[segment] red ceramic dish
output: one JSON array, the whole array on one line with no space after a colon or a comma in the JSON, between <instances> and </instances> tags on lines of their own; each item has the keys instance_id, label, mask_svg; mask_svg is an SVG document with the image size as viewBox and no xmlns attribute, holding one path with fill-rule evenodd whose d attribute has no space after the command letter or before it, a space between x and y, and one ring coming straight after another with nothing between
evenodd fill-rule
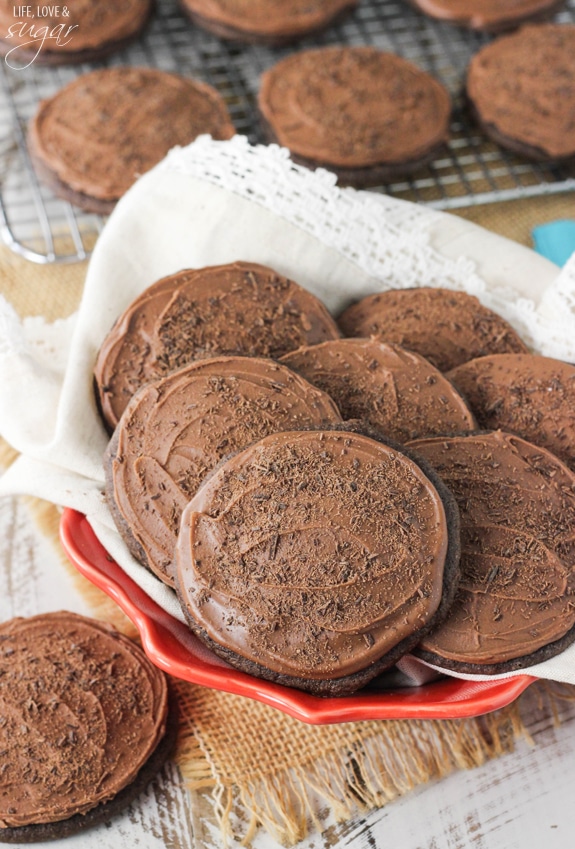
<instances>
[{"instance_id":1,"label":"red ceramic dish","mask_svg":"<svg viewBox=\"0 0 575 849\"><path fill-rule=\"evenodd\" d=\"M474 682L451 678L445 678L423 686L374 692L366 689L348 697L334 698L318 698L300 691L250 676L237 670L206 659L206 652L186 626L168 614L158 605L112 560L96 537L85 517L76 511L65 509L60 524L61 540L68 556L81 573L113 599L138 628L144 649L155 664L177 678L261 701L307 723L321 724L380 719L448 719L476 716L501 708L515 700L535 679L524 674L513 678L486 682Z\"/></svg>"}]
</instances>

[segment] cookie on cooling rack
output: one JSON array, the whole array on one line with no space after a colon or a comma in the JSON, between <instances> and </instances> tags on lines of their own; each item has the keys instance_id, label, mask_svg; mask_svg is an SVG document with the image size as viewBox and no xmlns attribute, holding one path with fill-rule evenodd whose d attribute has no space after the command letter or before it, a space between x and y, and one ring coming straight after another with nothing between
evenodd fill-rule
<instances>
[{"instance_id":1,"label":"cookie on cooling rack","mask_svg":"<svg viewBox=\"0 0 575 849\"><path fill-rule=\"evenodd\" d=\"M0 55L4 55L10 67L22 69L32 64L45 65L62 65L96 61L121 49L140 34L150 17L153 7L153 0L117 0L113 3L103 3L96 0L77 0L68 6L20 6L6 0L0 0ZM23 8L27 10L25 16L20 15Z\"/></svg>"},{"instance_id":2,"label":"cookie on cooling rack","mask_svg":"<svg viewBox=\"0 0 575 849\"><path fill-rule=\"evenodd\" d=\"M332 399L290 369L271 360L254 357L221 357L198 361L142 388L133 398L122 416L106 452L106 495L118 528L134 556L167 584L173 585L174 550L182 512L205 478L224 457L275 431L303 429L341 422L341 417Z\"/></svg>"},{"instance_id":3,"label":"cookie on cooling rack","mask_svg":"<svg viewBox=\"0 0 575 849\"><path fill-rule=\"evenodd\" d=\"M324 29L344 16L357 6L358 0L179 0L183 10L195 24L222 38L256 44L279 45L291 42L311 33Z\"/></svg>"},{"instance_id":4,"label":"cookie on cooling rack","mask_svg":"<svg viewBox=\"0 0 575 849\"><path fill-rule=\"evenodd\" d=\"M383 291L370 295L348 307L339 317L338 323L346 336L373 336L416 352L427 359L443 373L471 359L493 353L517 352L527 353L528 349L510 325L496 313L482 305L477 298L464 292L427 287Z\"/></svg>"},{"instance_id":5,"label":"cookie on cooling rack","mask_svg":"<svg viewBox=\"0 0 575 849\"><path fill-rule=\"evenodd\" d=\"M468 68L466 90L475 118L485 134L498 144L529 159L543 161L557 161L575 158L575 131L573 125L573 116L575 112L575 24L543 24L537 26L527 25L515 33L498 39L479 50L473 57Z\"/></svg>"},{"instance_id":6,"label":"cookie on cooling rack","mask_svg":"<svg viewBox=\"0 0 575 849\"><path fill-rule=\"evenodd\" d=\"M551 451L575 472L575 366L552 358L529 354L501 354L473 359L449 372L448 376L465 396L481 427L488 429L501 429L518 435Z\"/></svg>"},{"instance_id":7,"label":"cookie on cooling rack","mask_svg":"<svg viewBox=\"0 0 575 849\"><path fill-rule=\"evenodd\" d=\"M524 23L547 19L555 12L565 5L565 0L407 0L418 10L435 19L474 30L495 34L516 28Z\"/></svg>"},{"instance_id":8,"label":"cookie on cooling rack","mask_svg":"<svg viewBox=\"0 0 575 849\"><path fill-rule=\"evenodd\" d=\"M396 55L368 47L336 46L304 51L290 55L273 66L262 75L258 104L265 131L270 139L288 148L294 160L310 167L321 166L335 172L342 183L357 186L374 185L417 170L437 156L448 138L451 107L450 95L442 84L412 63Z\"/></svg>"},{"instance_id":9,"label":"cookie on cooling rack","mask_svg":"<svg viewBox=\"0 0 575 849\"><path fill-rule=\"evenodd\" d=\"M560 653L575 641L575 474L551 453L516 436L497 431L453 438L438 438L413 441L410 446L431 464L457 499L461 516L461 584L454 603L445 621L424 637L416 653L432 664L455 671L488 675L515 671L546 660Z\"/></svg>"},{"instance_id":10,"label":"cookie on cooling rack","mask_svg":"<svg viewBox=\"0 0 575 849\"><path fill-rule=\"evenodd\" d=\"M215 89L203 83L152 68L122 66L96 70L78 77L50 98L41 102L29 128L28 145L34 166L39 176L57 194L86 210L107 214L137 178L158 163L172 147L189 143L202 133L207 133L218 139L228 139L235 133L225 103Z\"/></svg>"},{"instance_id":11,"label":"cookie on cooling rack","mask_svg":"<svg viewBox=\"0 0 575 849\"><path fill-rule=\"evenodd\" d=\"M269 268L255 263L237 262L229 264L179 272L153 284L131 303L118 319L101 346L94 371L97 401L107 428L113 430L133 394L143 385L183 366L198 358L223 354L257 356L276 358L302 345L313 344L340 337L339 330L324 305L307 290Z\"/></svg>"},{"instance_id":12,"label":"cookie on cooling rack","mask_svg":"<svg viewBox=\"0 0 575 849\"><path fill-rule=\"evenodd\" d=\"M344 419L362 420L398 442L404 443L418 436L464 432L477 429L475 419L466 403L451 382L424 358L395 345L387 344L375 339L352 338L330 341L317 345L301 348L282 357L281 361L334 398Z\"/></svg>"},{"instance_id":13,"label":"cookie on cooling rack","mask_svg":"<svg viewBox=\"0 0 575 849\"><path fill-rule=\"evenodd\" d=\"M21 844L62 838L111 819L141 793L167 760L175 743L176 724L174 711L169 709L166 676L151 663L137 644L105 624L66 611L13 619L0 625L0 748L2 752L2 782L0 788L0 842Z\"/></svg>"},{"instance_id":14,"label":"cookie on cooling rack","mask_svg":"<svg viewBox=\"0 0 575 849\"><path fill-rule=\"evenodd\" d=\"M429 466L398 446L389 444L374 433L346 423L331 430L280 433L268 436L227 460L205 481L184 511L178 540L176 584L182 607L192 630L218 655L247 673L323 696L350 694L390 666L418 642L425 631L447 614L458 580L459 539L458 510L451 495Z\"/></svg>"}]
</instances>

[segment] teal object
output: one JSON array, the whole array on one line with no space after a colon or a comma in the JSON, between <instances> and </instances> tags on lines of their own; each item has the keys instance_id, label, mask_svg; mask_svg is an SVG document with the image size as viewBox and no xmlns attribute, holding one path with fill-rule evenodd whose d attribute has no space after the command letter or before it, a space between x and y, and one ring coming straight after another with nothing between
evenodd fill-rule
<instances>
[{"instance_id":1,"label":"teal object","mask_svg":"<svg viewBox=\"0 0 575 849\"><path fill-rule=\"evenodd\" d=\"M534 247L537 252L561 267L564 266L575 250L575 220L566 219L551 222L534 228L532 232Z\"/></svg>"}]
</instances>

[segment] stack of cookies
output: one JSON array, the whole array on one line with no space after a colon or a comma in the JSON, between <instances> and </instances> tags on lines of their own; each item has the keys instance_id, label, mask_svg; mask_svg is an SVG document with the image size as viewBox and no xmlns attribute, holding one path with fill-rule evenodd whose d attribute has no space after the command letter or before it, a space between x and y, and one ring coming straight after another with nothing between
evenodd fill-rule
<instances>
[{"instance_id":1,"label":"stack of cookies","mask_svg":"<svg viewBox=\"0 0 575 849\"><path fill-rule=\"evenodd\" d=\"M191 630L216 654L247 673L320 695L346 695L362 687L409 652L447 669L489 674L522 668L560 651L574 639L575 544L570 530L575 519L575 367L531 354L509 324L466 293L424 288L378 293L348 307L336 322L317 298L270 268L238 261L229 265L181 271L150 286L120 315L101 348L95 368L96 400L111 438L105 457L107 499L120 533L135 557L176 592Z\"/></svg>"}]
</instances>

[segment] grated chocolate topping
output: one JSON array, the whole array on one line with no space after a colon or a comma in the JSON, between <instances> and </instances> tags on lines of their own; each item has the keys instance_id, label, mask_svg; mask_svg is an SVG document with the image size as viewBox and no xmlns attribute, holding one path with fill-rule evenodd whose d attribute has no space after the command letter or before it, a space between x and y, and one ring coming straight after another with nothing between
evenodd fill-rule
<instances>
[{"instance_id":1,"label":"grated chocolate topping","mask_svg":"<svg viewBox=\"0 0 575 849\"><path fill-rule=\"evenodd\" d=\"M397 450L359 433L343 431L274 433L226 461L202 486L184 511L177 549L177 589L189 622L216 643L274 672L314 679L339 678L366 667L428 622L440 604L447 543L446 515L438 492L416 463Z\"/></svg>"}]
</instances>

